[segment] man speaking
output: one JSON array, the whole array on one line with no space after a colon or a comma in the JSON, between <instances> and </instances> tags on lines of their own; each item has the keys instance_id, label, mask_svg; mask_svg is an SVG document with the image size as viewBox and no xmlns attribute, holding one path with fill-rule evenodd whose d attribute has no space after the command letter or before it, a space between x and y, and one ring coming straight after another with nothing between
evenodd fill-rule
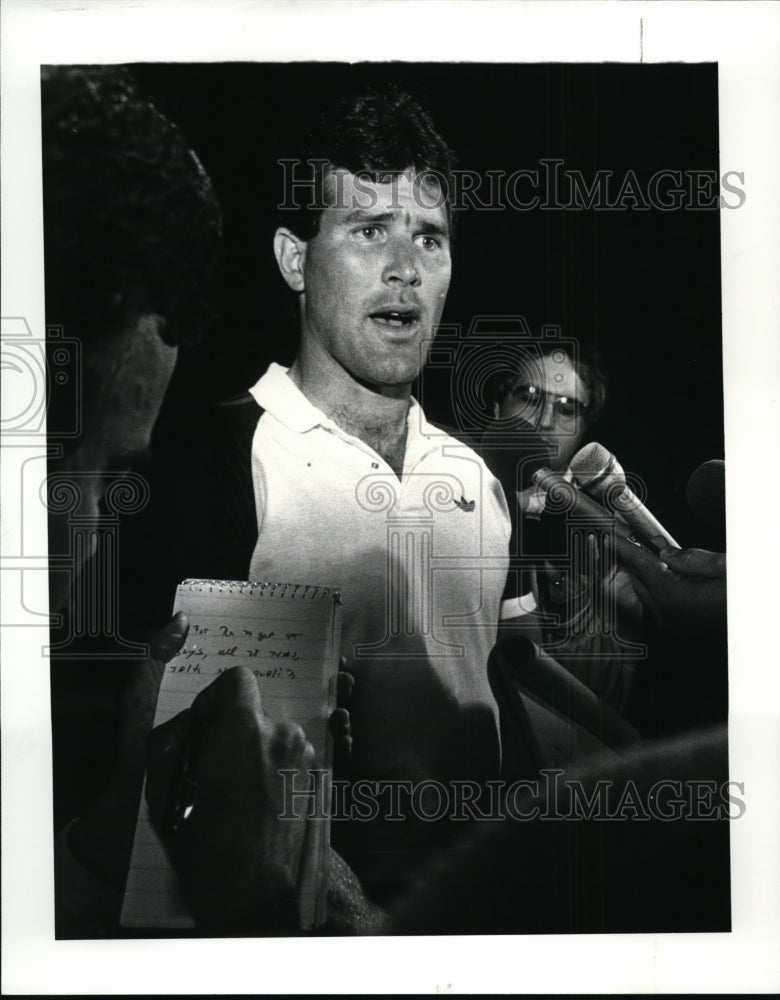
<instances>
[{"instance_id":1,"label":"man speaking","mask_svg":"<svg viewBox=\"0 0 780 1000\"><path fill-rule=\"evenodd\" d=\"M318 122L296 159L295 197L283 206L273 245L279 271L298 300L300 340L297 356L289 371L274 364L243 398L218 409L211 424L210 479L214 489L209 526L211 555L197 564L182 561L181 576L233 576L241 579L303 581L340 589L344 604L342 652L356 681L350 705L354 743L348 778L398 792L400 782L484 780L498 773L497 709L488 684L486 662L495 638L508 555L509 519L502 488L475 453L429 423L410 390L424 363L443 309L451 274L451 152L426 113L408 95L389 89L336 101ZM391 896L446 833L446 825L432 821L437 802L425 806L426 815L388 824L381 813L393 810L388 800L375 822L333 823L334 840L376 900Z\"/></svg>"}]
</instances>

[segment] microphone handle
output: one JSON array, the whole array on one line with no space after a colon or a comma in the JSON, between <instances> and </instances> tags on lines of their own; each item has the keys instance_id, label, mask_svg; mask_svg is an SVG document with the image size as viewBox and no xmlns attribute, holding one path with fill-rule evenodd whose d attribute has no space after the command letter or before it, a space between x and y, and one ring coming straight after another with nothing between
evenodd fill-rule
<instances>
[{"instance_id":1,"label":"microphone handle","mask_svg":"<svg viewBox=\"0 0 780 1000\"><path fill-rule=\"evenodd\" d=\"M677 549L681 547L627 485L624 471L614 454L610 453L601 445L595 443L582 449L572 460L572 469L579 484L585 491L609 510L616 511L653 549L651 538L659 536L664 539L667 546ZM593 468L597 457L602 467ZM622 489L617 488L622 484Z\"/></svg>"},{"instance_id":2,"label":"microphone handle","mask_svg":"<svg viewBox=\"0 0 780 1000\"><path fill-rule=\"evenodd\" d=\"M668 546L677 549L682 548L657 519L642 503L629 487L625 486L615 498L613 504L614 508L632 528L649 543L653 537L660 536L664 538Z\"/></svg>"},{"instance_id":3,"label":"microphone handle","mask_svg":"<svg viewBox=\"0 0 780 1000\"><path fill-rule=\"evenodd\" d=\"M644 539L650 547L654 548L651 539L657 536L662 536L668 546L677 549L682 548L671 535L645 506L626 484L617 494L608 508L605 503L605 498L607 485L605 481L588 483L585 491L604 508L607 513L619 513L632 529ZM568 488L574 488L572 484L566 483L562 476L543 467L533 475L533 481L546 493L555 486L562 485Z\"/></svg>"}]
</instances>

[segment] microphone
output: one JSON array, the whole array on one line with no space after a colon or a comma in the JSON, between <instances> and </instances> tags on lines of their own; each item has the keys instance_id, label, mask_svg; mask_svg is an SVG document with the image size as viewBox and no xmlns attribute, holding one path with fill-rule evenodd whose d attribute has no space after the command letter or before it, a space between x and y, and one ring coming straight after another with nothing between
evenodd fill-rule
<instances>
[{"instance_id":1,"label":"microphone","mask_svg":"<svg viewBox=\"0 0 780 1000\"><path fill-rule=\"evenodd\" d=\"M725 493L725 461L713 459L705 462L696 468L689 478L686 489L686 501L691 511L700 523L718 539L722 549L725 541L726 498Z\"/></svg>"},{"instance_id":2,"label":"microphone","mask_svg":"<svg viewBox=\"0 0 780 1000\"><path fill-rule=\"evenodd\" d=\"M651 539L656 536L663 537L667 545L677 549L682 548L626 484L625 473L615 456L599 443L594 442L581 448L571 460L570 467L577 483L588 493L610 509L616 510L641 538L651 544Z\"/></svg>"}]
</instances>

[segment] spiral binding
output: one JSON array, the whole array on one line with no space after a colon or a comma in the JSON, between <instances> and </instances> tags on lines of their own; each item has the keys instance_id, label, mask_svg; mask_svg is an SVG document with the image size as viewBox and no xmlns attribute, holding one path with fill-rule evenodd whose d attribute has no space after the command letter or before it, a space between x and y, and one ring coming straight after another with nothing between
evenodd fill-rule
<instances>
[{"instance_id":1,"label":"spiral binding","mask_svg":"<svg viewBox=\"0 0 780 1000\"><path fill-rule=\"evenodd\" d=\"M338 589L302 584L223 580L193 579L187 578L180 584L180 588L186 588L191 592L225 592L246 594L253 596L280 598L317 599L330 598L341 605L341 595Z\"/></svg>"}]
</instances>

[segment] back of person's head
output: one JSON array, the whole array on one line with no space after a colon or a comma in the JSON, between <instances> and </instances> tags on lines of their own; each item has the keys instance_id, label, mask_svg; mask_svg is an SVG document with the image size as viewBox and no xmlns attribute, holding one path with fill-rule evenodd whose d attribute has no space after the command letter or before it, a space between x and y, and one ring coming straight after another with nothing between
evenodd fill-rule
<instances>
[{"instance_id":1,"label":"back of person's head","mask_svg":"<svg viewBox=\"0 0 780 1000\"><path fill-rule=\"evenodd\" d=\"M295 184L295 207L280 213L279 223L292 230L299 238L307 240L316 235L322 211L328 203L325 186L332 171L344 170L373 183L385 183L411 168L421 183L435 192L426 196L426 204L435 196L445 208L451 225L452 172L455 161L454 154L438 130L429 113L411 95L391 84L364 88L332 99L317 116L296 158L295 178L309 182L308 186Z\"/></svg>"},{"instance_id":2,"label":"back of person's head","mask_svg":"<svg viewBox=\"0 0 780 1000\"><path fill-rule=\"evenodd\" d=\"M87 341L104 337L124 323L129 315L152 311L163 318L167 343L190 343L199 339L209 318L221 227L221 213L209 179L178 127L168 121L140 91L128 69L120 67L44 67L42 71L42 126L46 300L47 323L63 325L65 334Z\"/></svg>"},{"instance_id":3,"label":"back of person's head","mask_svg":"<svg viewBox=\"0 0 780 1000\"><path fill-rule=\"evenodd\" d=\"M177 344L196 342L210 322L222 218L210 181L181 132L143 96L129 71L120 67L47 67L42 70L42 132L48 384L47 431L59 444L49 457L49 551L72 554L78 569L88 552L72 545L69 496L77 500L79 515L97 516L111 475L124 473L147 448L176 360ZM67 599L72 575L53 573L51 578L50 605L61 610ZM78 364L67 373L61 369L63 356ZM106 588L117 582L106 577Z\"/></svg>"}]
</instances>

